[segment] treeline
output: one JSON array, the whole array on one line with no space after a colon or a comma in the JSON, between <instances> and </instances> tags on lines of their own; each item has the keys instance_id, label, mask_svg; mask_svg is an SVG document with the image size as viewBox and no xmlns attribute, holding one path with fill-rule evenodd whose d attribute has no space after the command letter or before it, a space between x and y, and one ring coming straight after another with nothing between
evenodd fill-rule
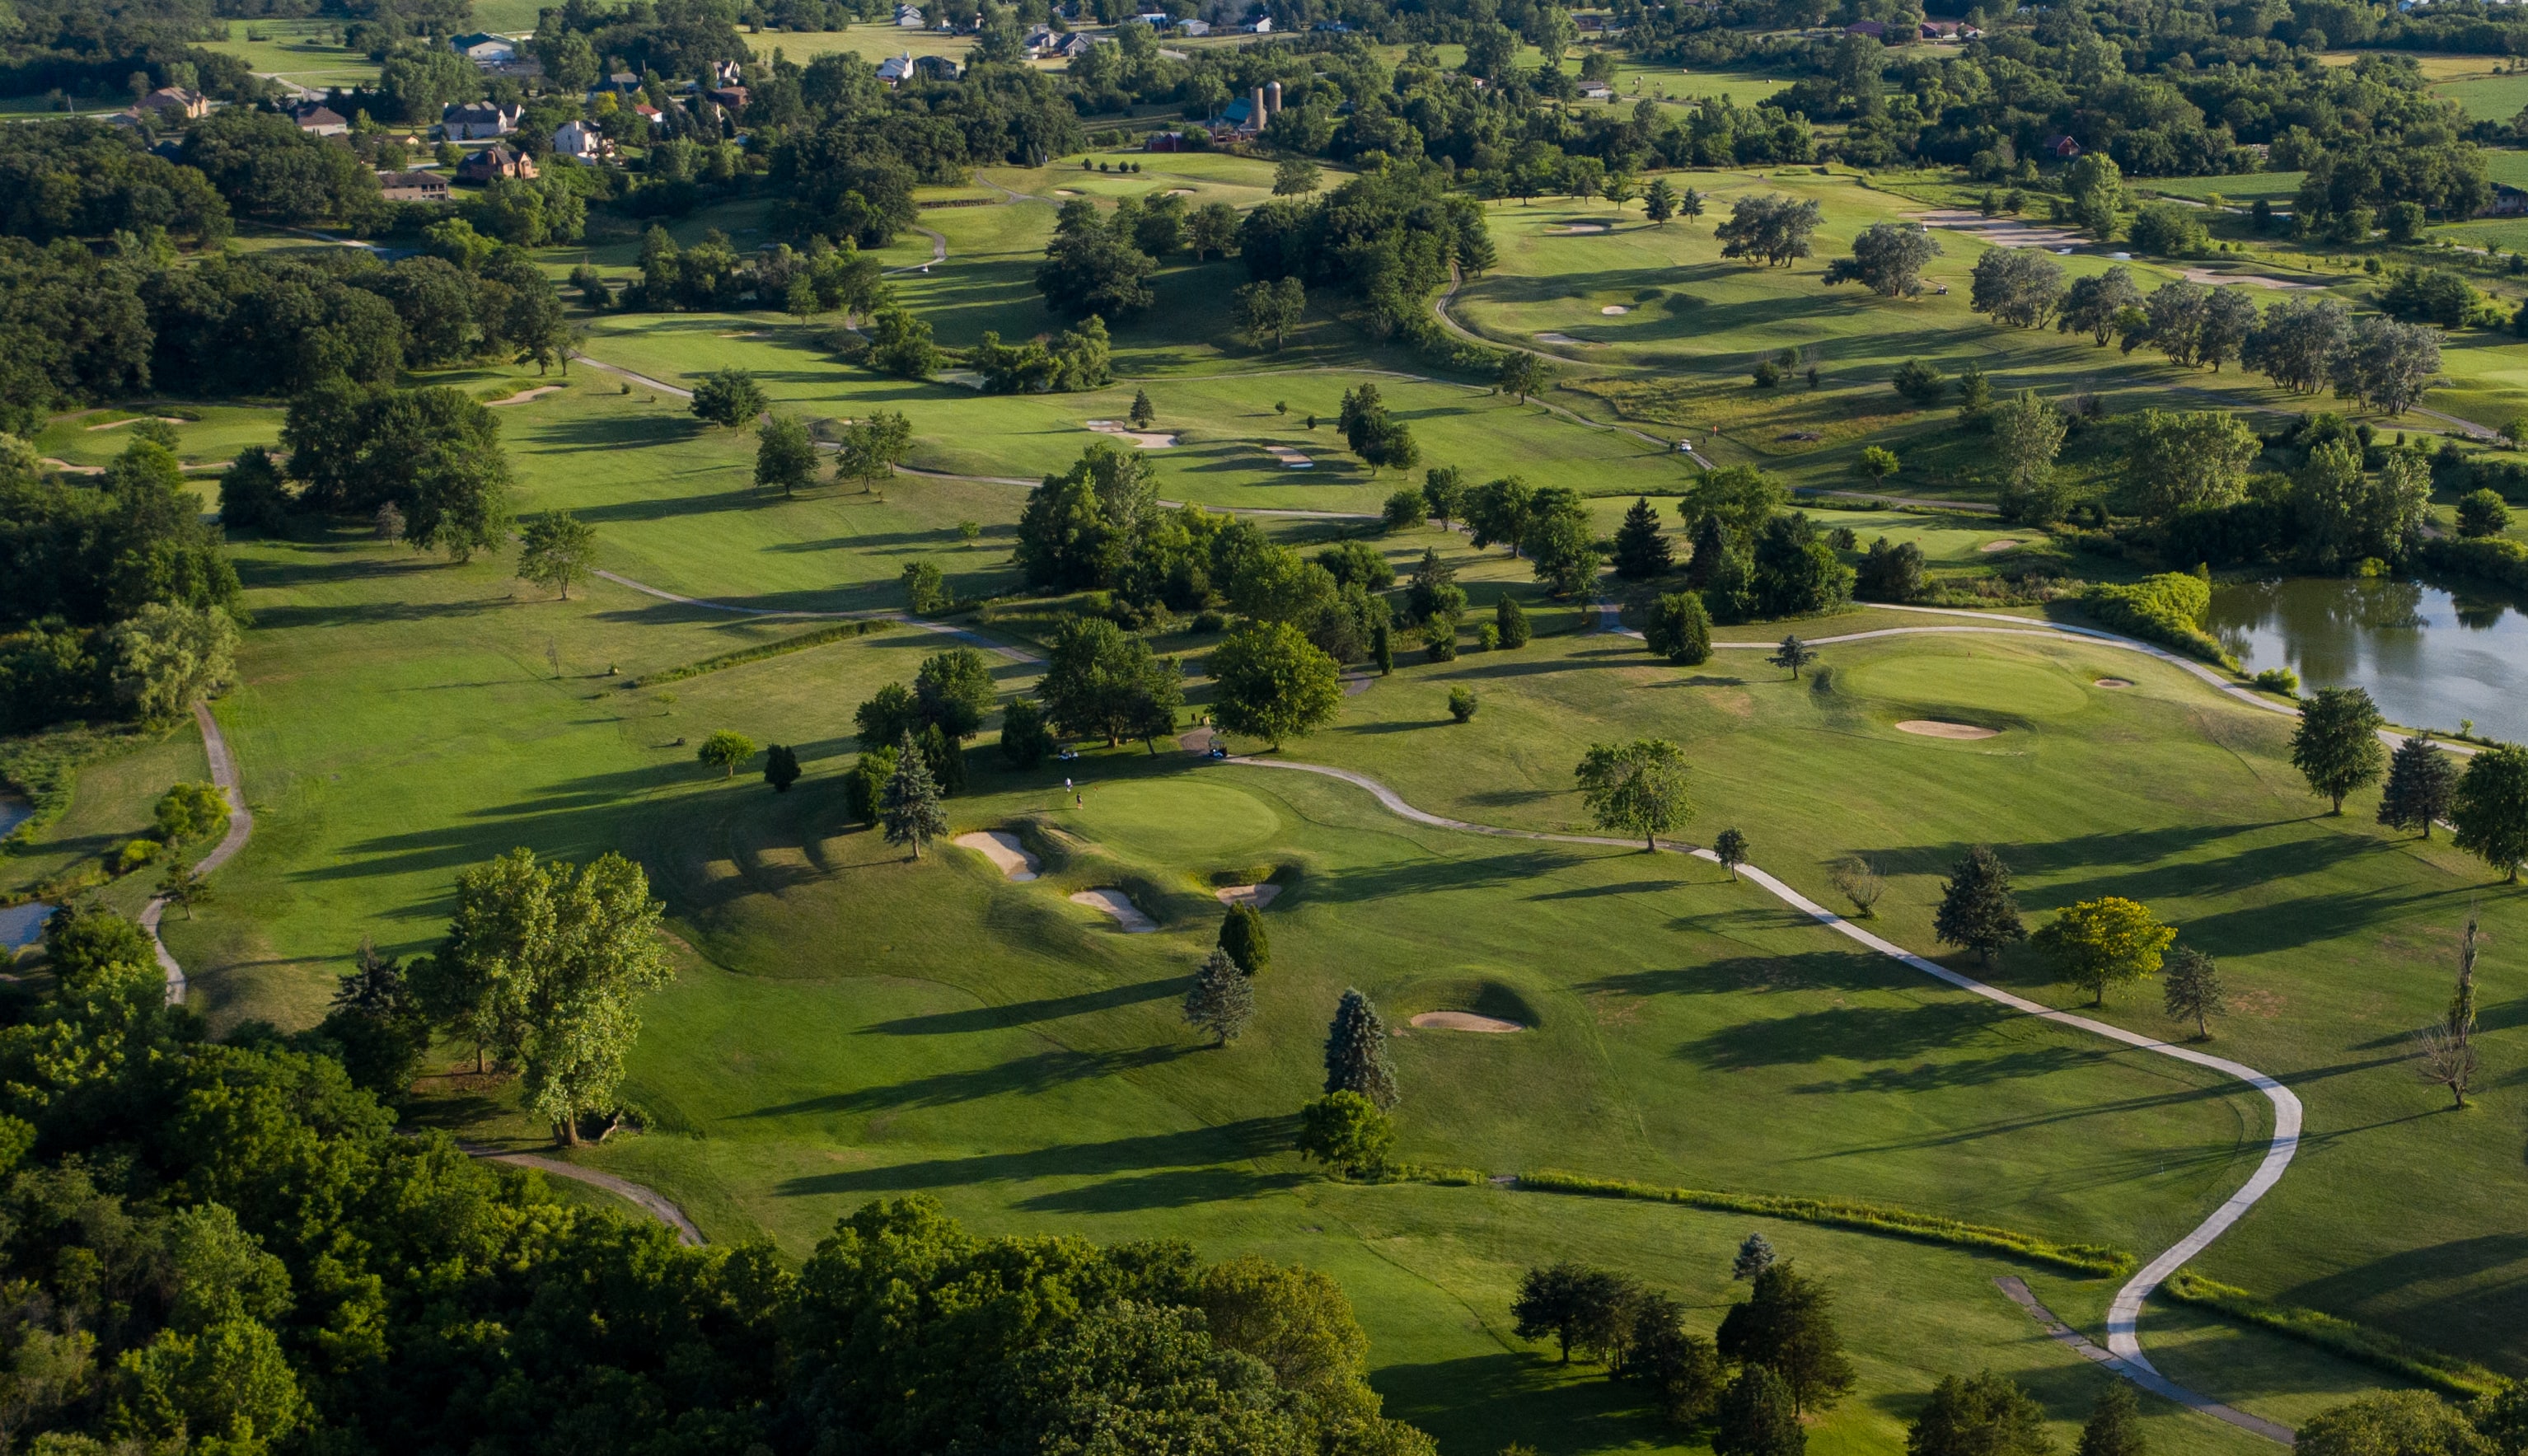
<instances>
[{"instance_id":1,"label":"treeline","mask_svg":"<svg viewBox=\"0 0 2528 1456\"><path fill-rule=\"evenodd\" d=\"M1366 1342L1341 1290L1320 1274L1247 1258L1205 1266L1178 1241L1098 1246L1065 1237L976 1237L922 1197L869 1205L841 1220L802 1267L764 1245L681 1248L663 1226L553 1204L537 1178L471 1160L445 1134L396 1127L416 1028L470 1005L460 1023L519 1068L529 1102L610 1126L570 1093L566 1047L569 1016L598 1012L583 964L571 1003L543 1006L533 965L500 982L518 997L467 1000L463 970L524 918L619 934L606 941L640 962L598 977L615 998L661 979L654 902L638 869L612 857L583 869L518 855L466 871L447 942L411 968L365 952L322 1026L291 1037L255 1022L220 1043L166 993L146 936L108 910L62 910L46 929L54 989L10 1000L0 1031L0 1267L19 1293L0 1331L14 1368L46 1374L13 1388L12 1439L69 1452L133 1444L255 1455L285 1449L741 1452L751 1449L1062 1449L1130 1430L1271 1456L1427 1456L1428 1437L1383 1416L1366 1379ZM900 1320L905 1298L959 1313L917 1328ZM350 1069L390 1088L383 1103Z\"/></svg>"}]
</instances>

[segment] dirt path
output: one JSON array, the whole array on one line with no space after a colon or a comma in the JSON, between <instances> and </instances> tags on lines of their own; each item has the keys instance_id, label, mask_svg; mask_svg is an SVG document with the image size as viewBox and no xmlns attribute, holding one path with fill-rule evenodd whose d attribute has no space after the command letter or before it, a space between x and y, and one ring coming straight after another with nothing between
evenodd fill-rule
<instances>
[{"instance_id":1,"label":"dirt path","mask_svg":"<svg viewBox=\"0 0 2528 1456\"><path fill-rule=\"evenodd\" d=\"M630 1201L676 1230L679 1243L699 1248L707 1242L695 1224L675 1203L648 1187L620 1177L543 1155L494 1151L484 1147L460 1142L460 1148L476 1159L532 1169L550 1175L562 1177L603 1189Z\"/></svg>"},{"instance_id":2,"label":"dirt path","mask_svg":"<svg viewBox=\"0 0 2528 1456\"><path fill-rule=\"evenodd\" d=\"M195 866L197 874L207 875L224 864L242 849L252 833L255 820L243 795L235 758L207 702L196 702L194 710L213 780L231 806L226 835ZM162 897L152 899L141 911L136 922L149 934L159 965L167 980L167 999L172 1004L184 1001L188 987L184 971L160 937L160 926L168 902Z\"/></svg>"}]
</instances>

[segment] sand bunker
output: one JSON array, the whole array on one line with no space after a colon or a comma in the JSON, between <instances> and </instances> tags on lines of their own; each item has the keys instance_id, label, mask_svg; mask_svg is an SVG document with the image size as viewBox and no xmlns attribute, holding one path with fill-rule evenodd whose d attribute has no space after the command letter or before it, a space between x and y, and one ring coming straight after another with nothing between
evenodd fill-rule
<instances>
[{"instance_id":1,"label":"sand bunker","mask_svg":"<svg viewBox=\"0 0 2528 1456\"><path fill-rule=\"evenodd\" d=\"M1550 231L1562 234L1604 234L1610 231L1610 225L1596 223L1580 223Z\"/></svg>"},{"instance_id":2,"label":"sand bunker","mask_svg":"<svg viewBox=\"0 0 2528 1456\"><path fill-rule=\"evenodd\" d=\"M2245 274L2225 274L2198 267L2190 267L2178 270L2186 281L2212 286L2237 285L2282 290L2304 290L2322 287L2321 284L2305 282L2291 282L2261 275Z\"/></svg>"},{"instance_id":3,"label":"sand bunker","mask_svg":"<svg viewBox=\"0 0 2528 1456\"><path fill-rule=\"evenodd\" d=\"M1310 469L1313 465L1312 459L1294 448L1279 445L1269 445L1264 447L1285 469Z\"/></svg>"},{"instance_id":4,"label":"sand bunker","mask_svg":"<svg viewBox=\"0 0 2528 1456\"><path fill-rule=\"evenodd\" d=\"M981 391L987 381L979 371L960 369L942 371L932 376L932 382Z\"/></svg>"},{"instance_id":5,"label":"sand bunker","mask_svg":"<svg viewBox=\"0 0 2528 1456\"><path fill-rule=\"evenodd\" d=\"M1533 336L1538 341L1553 344L1577 347L1590 347L1603 346L1596 341L1577 338L1555 332L1545 332Z\"/></svg>"},{"instance_id":6,"label":"sand bunker","mask_svg":"<svg viewBox=\"0 0 2528 1456\"><path fill-rule=\"evenodd\" d=\"M1494 1034L1519 1032L1527 1028L1515 1022L1462 1012L1442 1011L1419 1014L1410 1018L1409 1024L1418 1028L1447 1029Z\"/></svg>"},{"instance_id":7,"label":"sand bunker","mask_svg":"<svg viewBox=\"0 0 2528 1456\"><path fill-rule=\"evenodd\" d=\"M1149 933L1157 931L1158 925L1137 907L1121 890L1095 889L1076 893L1068 897L1073 903L1087 906L1110 915L1117 920L1122 931L1129 934Z\"/></svg>"},{"instance_id":8,"label":"sand bunker","mask_svg":"<svg viewBox=\"0 0 2528 1456\"><path fill-rule=\"evenodd\" d=\"M558 391L562 387L558 385L550 385L523 390L507 397L488 402L488 407L500 407L527 402L546 394Z\"/></svg>"},{"instance_id":9,"label":"sand bunker","mask_svg":"<svg viewBox=\"0 0 2528 1456\"><path fill-rule=\"evenodd\" d=\"M1225 906L1247 905L1259 910L1268 906L1281 892L1282 886L1265 883L1223 887L1215 891L1216 898Z\"/></svg>"},{"instance_id":10,"label":"sand bunker","mask_svg":"<svg viewBox=\"0 0 2528 1456\"><path fill-rule=\"evenodd\" d=\"M1190 187L1174 187L1167 189L1166 195L1177 196L1188 196L1195 195L1195 189Z\"/></svg>"},{"instance_id":11,"label":"sand bunker","mask_svg":"<svg viewBox=\"0 0 2528 1456\"><path fill-rule=\"evenodd\" d=\"M1894 725L1899 731L1916 735L1954 740L1979 740L1998 736L1998 731L1967 724L1936 720L1904 720Z\"/></svg>"},{"instance_id":12,"label":"sand bunker","mask_svg":"<svg viewBox=\"0 0 2528 1456\"><path fill-rule=\"evenodd\" d=\"M1984 543L1978 547L1979 551L1988 553L2009 550L2021 545L2019 541L2008 539L2000 539Z\"/></svg>"},{"instance_id":13,"label":"sand bunker","mask_svg":"<svg viewBox=\"0 0 2528 1456\"><path fill-rule=\"evenodd\" d=\"M1078 189L1064 188L1055 188L1056 195L1069 196L1077 196L1081 195Z\"/></svg>"},{"instance_id":14,"label":"sand bunker","mask_svg":"<svg viewBox=\"0 0 2528 1456\"><path fill-rule=\"evenodd\" d=\"M139 423L141 418L154 418L159 422L173 426L194 423L179 417L135 417L133 418L85 427L88 432L104 431L122 428Z\"/></svg>"},{"instance_id":15,"label":"sand bunker","mask_svg":"<svg viewBox=\"0 0 2528 1456\"><path fill-rule=\"evenodd\" d=\"M1111 420L1090 420L1085 422L1086 427L1095 432L1129 440L1141 448L1168 448L1177 445L1178 438L1174 433L1145 432L1132 429L1126 422Z\"/></svg>"},{"instance_id":16,"label":"sand bunker","mask_svg":"<svg viewBox=\"0 0 2528 1456\"><path fill-rule=\"evenodd\" d=\"M720 332L716 337L726 338L758 338L770 337L767 331L741 331L739 332Z\"/></svg>"},{"instance_id":17,"label":"sand bunker","mask_svg":"<svg viewBox=\"0 0 2528 1456\"><path fill-rule=\"evenodd\" d=\"M1906 215L1927 227L1969 234L1993 246L2061 248L2091 241L2086 235L2060 226L2033 224L2003 217L1987 218L1973 210L1944 210Z\"/></svg>"},{"instance_id":18,"label":"sand bunker","mask_svg":"<svg viewBox=\"0 0 2528 1456\"><path fill-rule=\"evenodd\" d=\"M1628 314L1630 310L1628 306L1620 305L1607 305L1602 307L1600 311L1603 316L1620 316Z\"/></svg>"},{"instance_id":19,"label":"sand bunker","mask_svg":"<svg viewBox=\"0 0 2528 1456\"><path fill-rule=\"evenodd\" d=\"M2094 680L2094 686L2105 689L2124 689L2133 686L2133 681L2111 677L2103 677Z\"/></svg>"},{"instance_id":20,"label":"sand bunker","mask_svg":"<svg viewBox=\"0 0 2528 1456\"><path fill-rule=\"evenodd\" d=\"M1036 880L1040 866L1038 858L1025 849L1017 836L1002 830L964 834L951 841L955 845L983 855L1013 882Z\"/></svg>"}]
</instances>

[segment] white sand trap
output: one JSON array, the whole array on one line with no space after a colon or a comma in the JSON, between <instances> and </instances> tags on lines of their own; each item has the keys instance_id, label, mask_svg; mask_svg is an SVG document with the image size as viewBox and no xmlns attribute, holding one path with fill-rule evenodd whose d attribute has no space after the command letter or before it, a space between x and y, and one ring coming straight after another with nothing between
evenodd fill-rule
<instances>
[{"instance_id":1,"label":"white sand trap","mask_svg":"<svg viewBox=\"0 0 2528 1456\"><path fill-rule=\"evenodd\" d=\"M1519 1032L1527 1029L1519 1023L1463 1012L1441 1011L1419 1014L1410 1018L1409 1024L1418 1028L1434 1028L1496 1034Z\"/></svg>"},{"instance_id":2,"label":"white sand trap","mask_svg":"<svg viewBox=\"0 0 2528 1456\"><path fill-rule=\"evenodd\" d=\"M1177 196L1188 196L1195 195L1196 189L1189 187L1173 187L1166 190L1166 195Z\"/></svg>"},{"instance_id":3,"label":"white sand trap","mask_svg":"<svg viewBox=\"0 0 2528 1456\"><path fill-rule=\"evenodd\" d=\"M1090 420L1084 422L1087 428L1095 432L1129 440L1141 448L1170 448L1178 444L1178 436L1172 433L1147 432L1132 430L1126 422L1111 420Z\"/></svg>"},{"instance_id":4,"label":"white sand trap","mask_svg":"<svg viewBox=\"0 0 2528 1456\"><path fill-rule=\"evenodd\" d=\"M504 398L487 402L489 407L500 407L528 402L545 394L558 391L562 387L558 385L550 385L524 390Z\"/></svg>"},{"instance_id":5,"label":"white sand trap","mask_svg":"<svg viewBox=\"0 0 2528 1456\"><path fill-rule=\"evenodd\" d=\"M1221 887L1215 891L1216 898L1226 906L1246 905L1260 910L1268 906L1281 892L1282 886L1265 882L1261 884Z\"/></svg>"},{"instance_id":6,"label":"white sand trap","mask_svg":"<svg viewBox=\"0 0 2528 1456\"><path fill-rule=\"evenodd\" d=\"M88 432L106 431L122 428L139 423L140 419L153 417L135 417L131 419L117 421L85 427ZM176 417L154 417L158 422L174 426L184 425L194 422Z\"/></svg>"},{"instance_id":7,"label":"white sand trap","mask_svg":"<svg viewBox=\"0 0 2528 1456\"><path fill-rule=\"evenodd\" d=\"M2095 686L2105 689L2125 689L2133 686L2132 680L2110 677L2103 677L2093 681Z\"/></svg>"},{"instance_id":8,"label":"white sand trap","mask_svg":"<svg viewBox=\"0 0 2528 1456\"><path fill-rule=\"evenodd\" d=\"M2178 270L2186 281L2213 286L2238 285L2279 290L2306 290L2325 286L2316 283L2288 281L2255 274L2225 274L2198 267L2191 267Z\"/></svg>"},{"instance_id":9,"label":"white sand trap","mask_svg":"<svg viewBox=\"0 0 2528 1456\"><path fill-rule=\"evenodd\" d=\"M1286 469L1309 469L1313 467L1313 459L1294 448L1281 445L1269 445L1264 448Z\"/></svg>"},{"instance_id":10,"label":"white sand trap","mask_svg":"<svg viewBox=\"0 0 2528 1456\"><path fill-rule=\"evenodd\" d=\"M1551 231L1566 235L1604 234L1610 231L1610 226L1606 224L1591 223L1581 223Z\"/></svg>"},{"instance_id":11,"label":"white sand trap","mask_svg":"<svg viewBox=\"0 0 2528 1456\"><path fill-rule=\"evenodd\" d=\"M716 337L727 338L758 338L770 337L767 331L740 331L738 332L720 332Z\"/></svg>"},{"instance_id":12,"label":"white sand trap","mask_svg":"<svg viewBox=\"0 0 2528 1456\"><path fill-rule=\"evenodd\" d=\"M1071 901L1103 911L1116 919L1122 932L1128 934L1150 933L1157 930L1157 924L1141 910L1121 890L1095 889L1076 893L1068 897Z\"/></svg>"},{"instance_id":13,"label":"white sand trap","mask_svg":"<svg viewBox=\"0 0 2528 1456\"><path fill-rule=\"evenodd\" d=\"M1078 189L1064 188L1055 188L1056 195L1071 196L1077 196L1081 195Z\"/></svg>"},{"instance_id":14,"label":"white sand trap","mask_svg":"<svg viewBox=\"0 0 2528 1456\"><path fill-rule=\"evenodd\" d=\"M1900 731L1915 735L1955 740L1979 740L1998 736L1998 731L1972 725L1938 720L1904 720L1893 725Z\"/></svg>"},{"instance_id":15,"label":"white sand trap","mask_svg":"<svg viewBox=\"0 0 2528 1456\"><path fill-rule=\"evenodd\" d=\"M1628 314L1630 310L1628 306L1620 305L1607 305L1602 307L1600 311L1603 316L1620 316Z\"/></svg>"},{"instance_id":16,"label":"white sand trap","mask_svg":"<svg viewBox=\"0 0 2528 1456\"><path fill-rule=\"evenodd\" d=\"M1026 850L1017 836L1004 831L985 831L962 835L951 841L955 845L983 855L1013 882L1032 881L1038 877L1040 862L1037 858Z\"/></svg>"},{"instance_id":17,"label":"white sand trap","mask_svg":"<svg viewBox=\"0 0 2528 1456\"><path fill-rule=\"evenodd\" d=\"M1557 332L1545 332L1533 336L1538 341L1553 344L1576 347L1590 347L1603 346L1596 341L1577 338Z\"/></svg>"},{"instance_id":18,"label":"white sand trap","mask_svg":"<svg viewBox=\"0 0 2528 1456\"><path fill-rule=\"evenodd\" d=\"M1992 246L2056 248L2089 242L2088 236L2060 226L2029 223L2007 217L1984 218L1977 210L1941 210L1904 215L1928 227L1969 234Z\"/></svg>"},{"instance_id":19,"label":"white sand trap","mask_svg":"<svg viewBox=\"0 0 2528 1456\"><path fill-rule=\"evenodd\" d=\"M1978 548L1981 552L1992 553L2012 549L2021 545L2020 541L2009 539L1999 539L1982 544Z\"/></svg>"}]
</instances>

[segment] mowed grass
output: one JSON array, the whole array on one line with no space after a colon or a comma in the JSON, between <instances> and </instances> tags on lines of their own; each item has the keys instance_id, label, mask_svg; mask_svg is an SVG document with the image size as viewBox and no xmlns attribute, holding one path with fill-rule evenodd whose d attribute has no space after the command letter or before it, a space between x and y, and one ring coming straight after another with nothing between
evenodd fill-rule
<instances>
[{"instance_id":1,"label":"mowed grass","mask_svg":"<svg viewBox=\"0 0 2528 1456\"><path fill-rule=\"evenodd\" d=\"M209 405L153 400L137 407L82 411L57 416L32 442L41 455L83 466L105 465L128 449L136 420L155 418L170 420L178 438L177 454L184 464L212 464L232 460L238 451L253 444L277 450L285 413L281 408L226 404Z\"/></svg>"},{"instance_id":2,"label":"mowed grass","mask_svg":"<svg viewBox=\"0 0 2528 1456\"><path fill-rule=\"evenodd\" d=\"M362 51L349 50L330 40L331 34L341 28L341 22L306 19L228 20L226 38L199 42L206 49L232 55L245 62L256 74L275 75L313 88L355 87L376 81L381 68ZM263 39L249 39L249 30Z\"/></svg>"},{"instance_id":3,"label":"mowed grass","mask_svg":"<svg viewBox=\"0 0 2528 1456\"><path fill-rule=\"evenodd\" d=\"M99 866L102 858L135 838L155 838L155 802L178 781L207 782L210 774L198 733L188 724L163 735L137 737L121 752L85 765L77 776L71 804L59 819L27 841L12 843L0 862L0 892L24 892L39 881ZM151 896L161 868L153 863L108 884L96 892L100 901L128 914L135 914ZM196 855L204 846L188 846Z\"/></svg>"}]
</instances>

